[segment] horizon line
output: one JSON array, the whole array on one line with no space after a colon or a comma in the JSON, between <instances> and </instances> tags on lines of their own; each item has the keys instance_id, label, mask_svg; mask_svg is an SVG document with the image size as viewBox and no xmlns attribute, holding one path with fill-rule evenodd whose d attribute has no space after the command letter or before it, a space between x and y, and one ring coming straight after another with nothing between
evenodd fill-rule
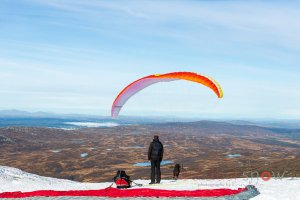
<instances>
[{"instance_id":1,"label":"horizon line","mask_svg":"<svg viewBox=\"0 0 300 200\"><path fill-rule=\"evenodd\" d=\"M284 118L256 117L194 117L190 117L174 115L120 115L117 119L113 119L110 115L92 114L84 113L60 113L48 111L33 111L14 109L0 109L0 118L1 117L9 117L4 114L2 113L1 112L11 112L11 115L13 115L13 112L23 112L23 114L24 115L36 114L53 115L55 115L51 117L60 116L77 116L94 117L98 117L111 118L111 120L116 120L120 119L121 120L125 118L147 118L154 119L152 118L165 119L169 119L174 118L172 119L191 120L197 120L220 121L224 120L225 121L236 121L234 120L241 121L300 121L300 119L294 118ZM42 116L26 116L29 117L42 118ZM21 113L17 113L15 117L22 115ZM5 113L7 114L6 115L10 115L10 113Z\"/></svg>"}]
</instances>

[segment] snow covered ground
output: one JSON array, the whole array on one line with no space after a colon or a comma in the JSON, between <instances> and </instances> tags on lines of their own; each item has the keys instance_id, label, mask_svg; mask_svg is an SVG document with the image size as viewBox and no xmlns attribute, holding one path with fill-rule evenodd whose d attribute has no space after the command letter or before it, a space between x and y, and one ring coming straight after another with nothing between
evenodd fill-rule
<instances>
[{"instance_id":1,"label":"snow covered ground","mask_svg":"<svg viewBox=\"0 0 300 200\"><path fill-rule=\"evenodd\" d=\"M149 180L136 180L133 182L144 184L143 188L168 189L185 190L206 189L229 188L234 189L243 188L247 185L255 185L261 194L251 199L254 200L295 200L300 198L300 178L293 178L271 179L268 181L264 181L259 178L247 179L243 179L229 179L199 180L194 180L188 179L175 181L171 180L163 180L161 184L148 186ZM0 166L0 193L5 192L21 191L23 192L39 190L79 190L102 189L110 186L111 182L101 183L83 183L60 179L45 177L27 173L15 168Z\"/></svg>"}]
</instances>

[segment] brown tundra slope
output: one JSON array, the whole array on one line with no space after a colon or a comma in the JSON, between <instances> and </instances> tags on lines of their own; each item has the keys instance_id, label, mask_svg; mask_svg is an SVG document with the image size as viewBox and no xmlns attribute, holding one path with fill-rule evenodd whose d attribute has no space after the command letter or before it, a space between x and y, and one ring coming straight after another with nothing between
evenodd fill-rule
<instances>
[{"instance_id":1,"label":"brown tundra slope","mask_svg":"<svg viewBox=\"0 0 300 200\"><path fill-rule=\"evenodd\" d=\"M227 178L257 176L263 171L268 171L277 176L300 176L300 130L274 129L248 125L235 125L223 122L201 121L199 122L171 123L144 125L131 125L108 128L90 128L74 130L66 130L50 128L24 127L14 127L0 128L0 165L15 167L25 171L41 175L80 181L96 182L103 181L110 181L118 169L124 169L134 179L149 179L150 167L138 167L133 165L140 162L146 162L148 146L155 134L159 135L165 149L164 160L168 160L182 164L184 168L179 178ZM168 179L172 178L172 172L173 164L162 166L162 177Z\"/></svg>"}]
</instances>

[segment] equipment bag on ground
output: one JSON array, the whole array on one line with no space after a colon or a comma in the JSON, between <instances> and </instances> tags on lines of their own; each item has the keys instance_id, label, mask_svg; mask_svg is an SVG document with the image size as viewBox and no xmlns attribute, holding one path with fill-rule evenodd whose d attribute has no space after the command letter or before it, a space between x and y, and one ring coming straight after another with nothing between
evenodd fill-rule
<instances>
[{"instance_id":1,"label":"equipment bag on ground","mask_svg":"<svg viewBox=\"0 0 300 200\"><path fill-rule=\"evenodd\" d=\"M125 171L118 170L116 175L113 179L114 183L116 184L117 188L121 189L124 188L129 188L131 187L131 183L130 176L126 175Z\"/></svg>"}]
</instances>

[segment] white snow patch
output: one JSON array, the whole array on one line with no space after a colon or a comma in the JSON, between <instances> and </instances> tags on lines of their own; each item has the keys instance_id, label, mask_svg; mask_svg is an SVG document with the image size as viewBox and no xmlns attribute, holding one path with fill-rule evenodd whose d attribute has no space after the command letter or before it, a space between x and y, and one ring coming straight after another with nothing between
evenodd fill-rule
<instances>
[{"instance_id":1,"label":"white snow patch","mask_svg":"<svg viewBox=\"0 0 300 200\"><path fill-rule=\"evenodd\" d=\"M300 178L292 178L272 179L268 181L264 181L259 178L240 178L236 179L193 179L195 180L189 179L177 180L176 182L172 180L162 180L161 184L148 186L149 180L135 180L136 183L144 184L143 188L167 189L172 190L187 190L206 189L229 188L234 189L243 188L247 185L255 185L261 194L251 199L256 200L294 200L299 198L300 194ZM111 182L97 183L83 183L67 180L53 178L40 176L25 172L15 168L3 166L0 166L0 192L4 192L23 191L21 192L40 190L80 190L103 189L111 185Z\"/></svg>"},{"instance_id":2,"label":"white snow patch","mask_svg":"<svg viewBox=\"0 0 300 200\"><path fill-rule=\"evenodd\" d=\"M56 190L74 190L80 189L84 190L104 188L110 185L110 183L81 183L68 180L45 177L25 172L15 168L3 166L0 166L0 192L4 192L23 191L21 192L40 190L49 190L47 189Z\"/></svg>"},{"instance_id":3,"label":"white snow patch","mask_svg":"<svg viewBox=\"0 0 300 200\"><path fill-rule=\"evenodd\" d=\"M65 122L64 124L79 126L84 127L94 128L101 127L114 127L119 126L119 124L112 122L99 123L95 122Z\"/></svg>"}]
</instances>

